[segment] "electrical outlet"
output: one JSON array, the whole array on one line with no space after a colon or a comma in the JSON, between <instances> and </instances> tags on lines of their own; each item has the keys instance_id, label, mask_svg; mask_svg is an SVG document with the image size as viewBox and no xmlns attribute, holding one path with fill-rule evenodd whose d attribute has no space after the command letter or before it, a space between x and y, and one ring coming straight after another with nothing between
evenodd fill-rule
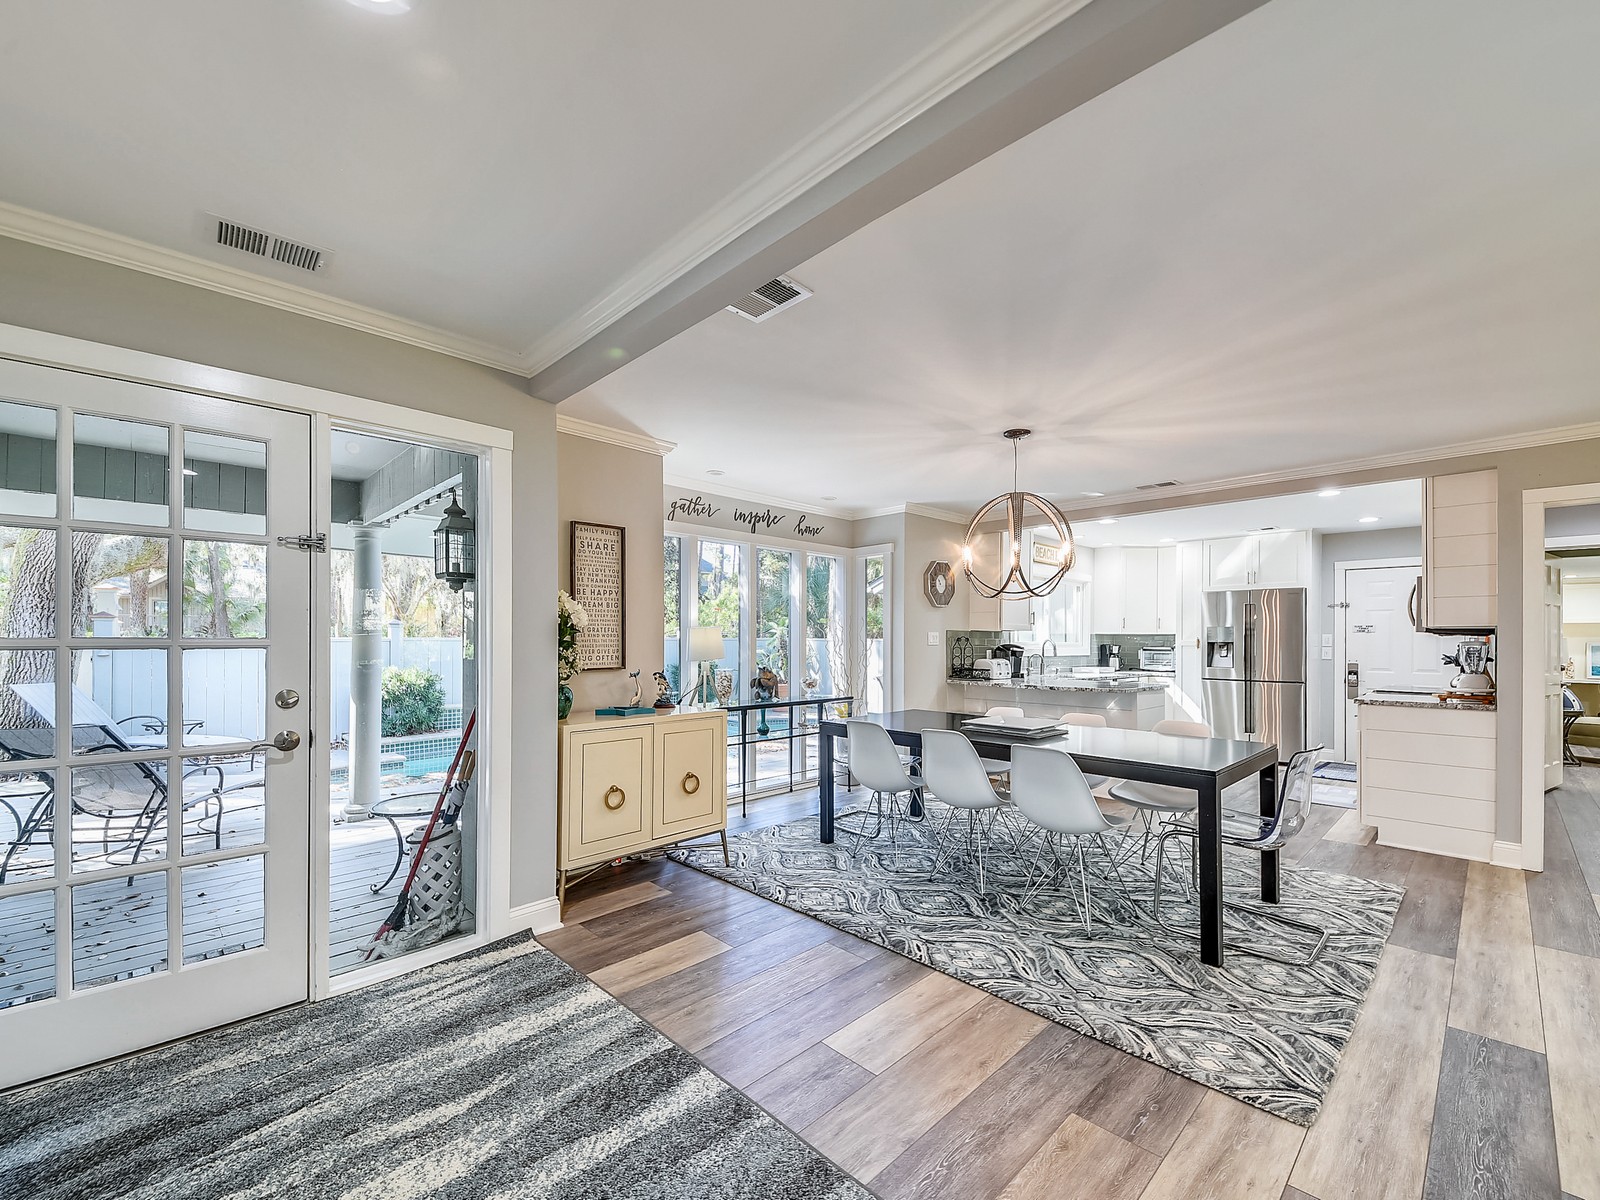
<instances>
[{"instance_id":1,"label":"electrical outlet","mask_svg":"<svg viewBox=\"0 0 1600 1200\"><path fill-rule=\"evenodd\" d=\"M936 646L940 645L940 634L936 631L930 631L927 635L927 644L930 646Z\"/></svg>"}]
</instances>

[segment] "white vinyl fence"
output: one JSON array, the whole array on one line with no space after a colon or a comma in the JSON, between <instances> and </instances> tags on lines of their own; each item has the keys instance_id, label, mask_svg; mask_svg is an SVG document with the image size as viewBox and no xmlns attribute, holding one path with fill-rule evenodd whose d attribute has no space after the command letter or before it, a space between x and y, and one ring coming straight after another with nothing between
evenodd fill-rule
<instances>
[{"instance_id":1,"label":"white vinyl fence","mask_svg":"<svg viewBox=\"0 0 1600 1200\"><path fill-rule=\"evenodd\" d=\"M233 647L183 651L183 720L204 722L201 732L261 740L266 734L266 650ZM116 718L147 714L165 717L167 700L166 658L163 649L92 649L81 658L76 684ZM383 666L422 667L440 675L447 707L462 705L462 642L455 638L407 638L392 635L382 641ZM349 697L350 638L332 638L331 643L332 725L330 741L347 736L350 724Z\"/></svg>"}]
</instances>

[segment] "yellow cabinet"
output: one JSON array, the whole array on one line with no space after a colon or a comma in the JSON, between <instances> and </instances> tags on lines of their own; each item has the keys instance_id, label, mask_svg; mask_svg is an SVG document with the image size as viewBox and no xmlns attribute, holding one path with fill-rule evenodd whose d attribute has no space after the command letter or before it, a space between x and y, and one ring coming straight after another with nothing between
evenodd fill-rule
<instances>
[{"instance_id":1,"label":"yellow cabinet","mask_svg":"<svg viewBox=\"0 0 1600 1200\"><path fill-rule=\"evenodd\" d=\"M561 725L557 852L558 892L563 899L569 873L693 837L721 832L726 856L726 712L671 712L628 718L597 718L592 713L575 715Z\"/></svg>"}]
</instances>

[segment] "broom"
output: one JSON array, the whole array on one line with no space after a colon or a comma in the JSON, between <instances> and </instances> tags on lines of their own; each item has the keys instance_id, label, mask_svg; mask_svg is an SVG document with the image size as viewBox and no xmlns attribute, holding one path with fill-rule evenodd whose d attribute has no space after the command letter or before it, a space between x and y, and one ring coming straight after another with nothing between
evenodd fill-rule
<instances>
[{"instance_id":1,"label":"broom","mask_svg":"<svg viewBox=\"0 0 1600 1200\"><path fill-rule=\"evenodd\" d=\"M465 749L475 729L476 713L475 708L465 723L461 737L447 773L434 809L416 850L395 906L378 930L363 959L369 960L384 936L388 933L404 926L411 890L423 859L423 855L449 795L456 784L456 776L463 763L464 757L471 754ZM468 782L465 776L461 783Z\"/></svg>"}]
</instances>

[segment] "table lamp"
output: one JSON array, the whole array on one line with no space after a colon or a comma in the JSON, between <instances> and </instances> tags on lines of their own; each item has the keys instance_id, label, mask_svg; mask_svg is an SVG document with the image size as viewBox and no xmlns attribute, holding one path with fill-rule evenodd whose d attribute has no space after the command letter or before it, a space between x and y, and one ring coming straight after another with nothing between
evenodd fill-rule
<instances>
[{"instance_id":1,"label":"table lamp","mask_svg":"<svg viewBox=\"0 0 1600 1200\"><path fill-rule=\"evenodd\" d=\"M715 668L723 653L723 637L720 629L713 627L693 626L690 632L689 652L691 660L698 663L698 676L693 695L693 704L713 707L717 701L715 689Z\"/></svg>"}]
</instances>

